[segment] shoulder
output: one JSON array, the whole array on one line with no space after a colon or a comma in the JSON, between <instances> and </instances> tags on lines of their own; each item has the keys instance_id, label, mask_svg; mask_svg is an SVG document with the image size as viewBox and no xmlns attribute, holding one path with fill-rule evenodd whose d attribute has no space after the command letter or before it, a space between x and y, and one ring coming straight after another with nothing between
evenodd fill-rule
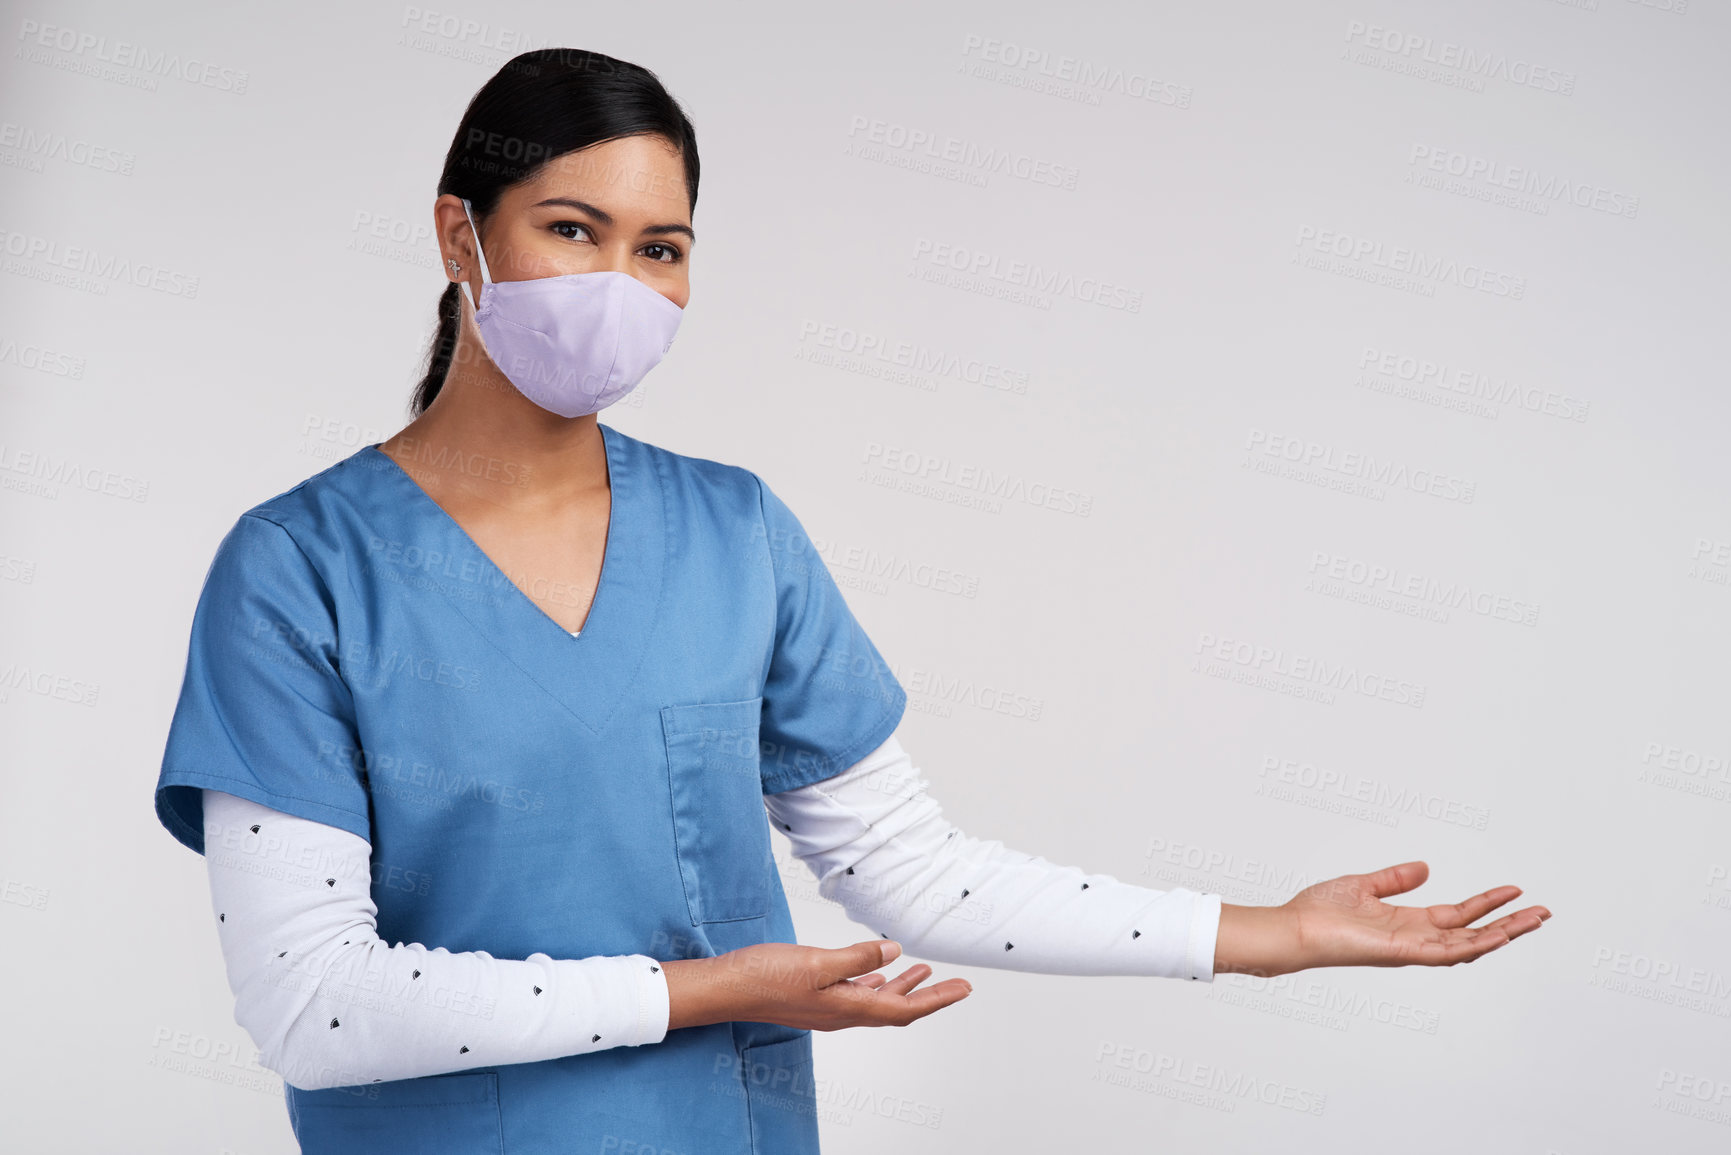
<instances>
[{"instance_id":1,"label":"shoulder","mask_svg":"<svg viewBox=\"0 0 1731 1155\"><path fill-rule=\"evenodd\" d=\"M767 486L755 472L746 467L710 458L681 453L619 433L609 426L609 435L618 437L644 455L671 496L685 502L694 502L715 512L759 520L769 500Z\"/></svg>"},{"instance_id":2,"label":"shoulder","mask_svg":"<svg viewBox=\"0 0 1731 1155\"><path fill-rule=\"evenodd\" d=\"M364 491L380 469L364 449L241 511L218 545L216 563L258 566L268 561L293 570L325 572L344 553L339 525L366 500Z\"/></svg>"},{"instance_id":3,"label":"shoulder","mask_svg":"<svg viewBox=\"0 0 1731 1155\"><path fill-rule=\"evenodd\" d=\"M820 573L819 581L833 587L834 583L801 519L757 472L741 466L684 454L638 442L655 460L678 510L673 517L689 530L701 523L737 546L742 543L758 565L768 567L781 583L807 582Z\"/></svg>"},{"instance_id":4,"label":"shoulder","mask_svg":"<svg viewBox=\"0 0 1731 1155\"><path fill-rule=\"evenodd\" d=\"M319 521L319 514L333 496L352 489L357 471L365 471L365 450L360 450L306 478L242 511L241 520L273 521L287 530L310 528Z\"/></svg>"}]
</instances>

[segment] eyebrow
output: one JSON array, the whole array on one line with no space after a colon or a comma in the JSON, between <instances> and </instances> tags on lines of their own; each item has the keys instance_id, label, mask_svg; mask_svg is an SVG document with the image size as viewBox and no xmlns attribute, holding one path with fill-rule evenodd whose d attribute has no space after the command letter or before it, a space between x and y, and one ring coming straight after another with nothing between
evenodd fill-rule
<instances>
[{"instance_id":1,"label":"eyebrow","mask_svg":"<svg viewBox=\"0 0 1731 1155\"><path fill-rule=\"evenodd\" d=\"M553 197L536 203L533 207L560 205L574 208L589 214L604 225L611 227L616 223L612 216L598 207L575 198L565 197ZM695 243L695 233L690 227L682 224L646 225L642 233L653 235L682 234Z\"/></svg>"}]
</instances>

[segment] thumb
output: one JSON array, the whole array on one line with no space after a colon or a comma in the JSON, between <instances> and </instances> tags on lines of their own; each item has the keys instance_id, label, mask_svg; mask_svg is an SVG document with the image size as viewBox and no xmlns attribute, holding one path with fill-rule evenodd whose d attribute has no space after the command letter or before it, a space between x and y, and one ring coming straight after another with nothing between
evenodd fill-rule
<instances>
[{"instance_id":1,"label":"thumb","mask_svg":"<svg viewBox=\"0 0 1731 1155\"><path fill-rule=\"evenodd\" d=\"M1395 865L1365 876L1365 883L1370 893L1380 898L1407 892L1423 884L1428 877L1428 865L1421 860Z\"/></svg>"},{"instance_id":2,"label":"thumb","mask_svg":"<svg viewBox=\"0 0 1731 1155\"><path fill-rule=\"evenodd\" d=\"M900 944L885 940L868 940L845 947L828 949L819 970L825 984L870 973L897 957L901 951Z\"/></svg>"}]
</instances>

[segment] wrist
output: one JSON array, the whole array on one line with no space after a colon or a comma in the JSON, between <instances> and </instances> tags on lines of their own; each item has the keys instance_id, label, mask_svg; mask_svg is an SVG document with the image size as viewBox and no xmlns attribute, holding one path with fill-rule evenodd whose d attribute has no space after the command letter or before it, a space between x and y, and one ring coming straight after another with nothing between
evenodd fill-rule
<instances>
[{"instance_id":1,"label":"wrist","mask_svg":"<svg viewBox=\"0 0 1731 1155\"><path fill-rule=\"evenodd\" d=\"M1216 942L1215 973L1240 973L1266 977L1272 977L1304 969L1306 965L1300 957L1301 942L1295 917L1288 907L1266 907L1237 905L1223 902Z\"/></svg>"},{"instance_id":2,"label":"wrist","mask_svg":"<svg viewBox=\"0 0 1731 1155\"><path fill-rule=\"evenodd\" d=\"M681 1028L706 1025L726 1020L719 1016L712 981L711 958L694 958L665 961L661 964L667 982L669 1011L668 1032Z\"/></svg>"},{"instance_id":3,"label":"wrist","mask_svg":"<svg viewBox=\"0 0 1731 1155\"><path fill-rule=\"evenodd\" d=\"M739 1020L757 1020L761 1018L755 998L756 984L750 975L740 972L732 961L736 951L725 955L676 960L662 964L667 978L669 1005L669 1030Z\"/></svg>"}]
</instances>

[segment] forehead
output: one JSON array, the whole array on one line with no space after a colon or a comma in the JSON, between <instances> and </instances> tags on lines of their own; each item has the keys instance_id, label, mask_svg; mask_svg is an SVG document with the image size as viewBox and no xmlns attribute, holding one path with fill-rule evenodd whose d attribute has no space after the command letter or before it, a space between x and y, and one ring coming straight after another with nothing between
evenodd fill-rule
<instances>
[{"instance_id":1,"label":"forehead","mask_svg":"<svg viewBox=\"0 0 1731 1155\"><path fill-rule=\"evenodd\" d=\"M665 221L689 221L689 199L683 158L665 139L657 136L634 136L612 140L553 158L516 191L529 204L552 196L568 196L588 202L612 214L647 213Z\"/></svg>"}]
</instances>

